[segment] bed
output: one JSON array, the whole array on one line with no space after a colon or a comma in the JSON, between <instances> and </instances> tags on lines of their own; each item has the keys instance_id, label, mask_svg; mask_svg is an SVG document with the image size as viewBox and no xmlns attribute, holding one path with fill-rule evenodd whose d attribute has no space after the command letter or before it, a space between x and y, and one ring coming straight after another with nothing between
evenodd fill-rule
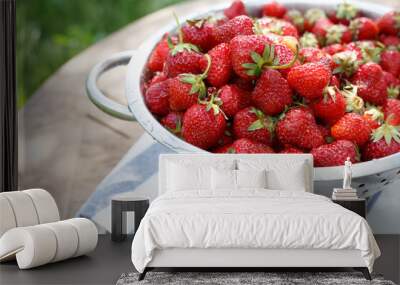
<instances>
[{"instance_id":1,"label":"bed","mask_svg":"<svg viewBox=\"0 0 400 285\"><path fill-rule=\"evenodd\" d=\"M141 273L138 279L143 279L147 271L154 268L213 267L253 268L288 267L351 267L362 271L366 278L370 280L374 261L381 254L366 220L354 213L332 202L329 198L313 194L313 161L310 154L292 155L267 154L263 155L213 154L169 154L160 156L159 165L159 196L154 200L139 227L132 243L132 261L136 269Z\"/></svg>"}]
</instances>

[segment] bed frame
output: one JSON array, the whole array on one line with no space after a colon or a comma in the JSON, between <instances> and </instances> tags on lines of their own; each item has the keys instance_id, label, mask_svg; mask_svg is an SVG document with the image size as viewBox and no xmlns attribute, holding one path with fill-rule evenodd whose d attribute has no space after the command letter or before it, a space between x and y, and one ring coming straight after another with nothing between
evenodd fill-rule
<instances>
[{"instance_id":1,"label":"bed frame","mask_svg":"<svg viewBox=\"0 0 400 285\"><path fill-rule=\"evenodd\" d=\"M352 268L362 272L367 281L372 279L359 250L300 249L276 249L222 248L217 249L213 248L206 249L188 248L171 248L169 249L156 250L152 260L145 269L139 276L139 280L143 280L147 272L154 269L167 268L197 269L199 268L208 271L223 268L235 271L252 271L255 269L259 271L284 268L287 271L306 268L312 269L319 268L333 269L338 268ZM185 159L185 155L192 163L199 163L212 164L213 160L224 159L245 159L254 158L254 156L246 154L215 154L211 155L205 154L169 154L160 156L159 165L159 195L165 192L164 186L166 185L166 160L178 160ZM270 159L274 161L282 159L296 161L303 161L309 166L309 170L305 174L309 182L309 187L306 191L313 192L313 160L312 155L308 154L282 156L274 154L266 154L264 155L257 155L257 158Z\"/></svg>"},{"instance_id":2,"label":"bed frame","mask_svg":"<svg viewBox=\"0 0 400 285\"><path fill-rule=\"evenodd\" d=\"M159 268L166 268L199 269L209 271L222 268L228 271L252 271L255 269L259 271L278 269L288 271L301 268L303 270L307 268L313 269L318 268L319 272L323 269L351 268L362 272L367 281L372 279L359 250L295 249L239 249L235 248L219 249L196 249L170 248L172 249L156 250L154 253L153 259L139 276L139 280L143 280L147 272Z\"/></svg>"}]
</instances>

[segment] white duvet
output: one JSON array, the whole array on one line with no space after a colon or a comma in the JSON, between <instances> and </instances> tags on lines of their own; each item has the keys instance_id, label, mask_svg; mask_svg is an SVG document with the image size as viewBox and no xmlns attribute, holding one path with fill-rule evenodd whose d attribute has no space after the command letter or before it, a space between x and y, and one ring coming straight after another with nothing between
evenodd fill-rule
<instances>
[{"instance_id":1,"label":"white duvet","mask_svg":"<svg viewBox=\"0 0 400 285\"><path fill-rule=\"evenodd\" d=\"M211 193L195 191L187 191L167 193L157 198L151 205L142 221L134 238L132 246L132 261L136 269L141 273L152 258L155 249L176 248L244 248L337 249L359 249L367 266L371 272L374 261L380 255L380 251L373 236L370 228L366 221L358 215L334 203L327 198L322 196L304 192L249 189L232 192Z\"/></svg>"}]
</instances>

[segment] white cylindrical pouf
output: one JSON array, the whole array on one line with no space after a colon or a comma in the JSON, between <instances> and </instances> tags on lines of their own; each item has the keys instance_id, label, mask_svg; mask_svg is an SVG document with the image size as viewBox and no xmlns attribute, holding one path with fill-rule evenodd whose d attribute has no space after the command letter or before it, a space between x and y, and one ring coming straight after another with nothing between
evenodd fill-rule
<instances>
[{"instance_id":1,"label":"white cylindrical pouf","mask_svg":"<svg viewBox=\"0 0 400 285\"><path fill-rule=\"evenodd\" d=\"M14 213L17 227L22 227L36 225L39 223L37 212L32 200L29 195L21 191L15 191L11 192L4 192L0 194L9 201Z\"/></svg>"},{"instance_id":2,"label":"white cylindrical pouf","mask_svg":"<svg viewBox=\"0 0 400 285\"><path fill-rule=\"evenodd\" d=\"M39 223L40 224L55 222L60 220L59 211L55 201L51 194L45 190L41 189L30 189L22 191L29 195L33 202L36 209L37 215L38 215Z\"/></svg>"},{"instance_id":3,"label":"white cylindrical pouf","mask_svg":"<svg viewBox=\"0 0 400 285\"><path fill-rule=\"evenodd\" d=\"M78 249L78 245L79 241L78 234L75 229L72 225L63 221L45 224L41 225L48 228L52 230L56 236L57 247L55 256L50 262L55 262L73 257Z\"/></svg>"},{"instance_id":4,"label":"white cylindrical pouf","mask_svg":"<svg viewBox=\"0 0 400 285\"><path fill-rule=\"evenodd\" d=\"M26 269L82 255L94 250L97 244L98 236L97 228L92 221L82 218L75 218L69 220L26 227L19 227L8 230L0 239L0 261L5 261L16 258L20 269Z\"/></svg>"},{"instance_id":5,"label":"white cylindrical pouf","mask_svg":"<svg viewBox=\"0 0 400 285\"><path fill-rule=\"evenodd\" d=\"M3 258L8 255L10 256L15 254L19 268L22 269L27 269L45 264L51 262L56 254L57 244L56 237L53 231L50 229L41 225L35 225L37 226L21 227L12 229L5 233L0 240L0 258Z\"/></svg>"},{"instance_id":6,"label":"white cylindrical pouf","mask_svg":"<svg viewBox=\"0 0 400 285\"><path fill-rule=\"evenodd\" d=\"M72 218L74 219L65 220L64 222L68 223L75 227L77 231L79 240L78 248L74 256L74 257L85 254L95 249L97 244L98 238L98 232L96 227L94 223L88 219L82 218Z\"/></svg>"},{"instance_id":7,"label":"white cylindrical pouf","mask_svg":"<svg viewBox=\"0 0 400 285\"><path fill-rule=\"evenodd\" d=\"M0 194L0 237L8 230L17 227L16 222L13 210L8 199L4 197Z\"/></svg>"}]
</instances>

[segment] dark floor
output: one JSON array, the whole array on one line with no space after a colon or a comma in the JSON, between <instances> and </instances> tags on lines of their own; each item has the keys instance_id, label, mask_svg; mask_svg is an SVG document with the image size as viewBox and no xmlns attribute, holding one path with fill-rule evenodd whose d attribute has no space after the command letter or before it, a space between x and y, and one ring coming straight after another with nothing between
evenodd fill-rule
<instances>
[{"instance_id":1,"label":"dark floor","mask_svg":"<svg viewBox=\"0 0 400 285\"><path fill-rule=\"evenodd\" d=\"M119 243L110 242L110 235L103 235L99 237L99 242L96 251L86 256L81 257L28 270L19 270L15 262L11 262L0 265L0 285L27 284L115 284L121 274L125 272L132 272L134 269L130 259L130 250L131 240ZM382 256L376 261L374 271L377 273L383 274L385 278L393 281L399 284L400 276L400 235L377 235L376 239L382 252Z\"/></svg>"},{"instance_id":2,"label":"dark floor","mask_svg":"<svg viewBox=\"0 0 400 285\"><path fill-rule=\"evenodd\" d=\"M19 270L15 262L11 262L0 264L0 285L27 284L81 284L115 284L122 273L135 271L130 259L131 240L119 243L112 242L109 235L99 235L99 240L96 250L87 256L83 256L27 270Z\"/></svg>"}]
</instances>

